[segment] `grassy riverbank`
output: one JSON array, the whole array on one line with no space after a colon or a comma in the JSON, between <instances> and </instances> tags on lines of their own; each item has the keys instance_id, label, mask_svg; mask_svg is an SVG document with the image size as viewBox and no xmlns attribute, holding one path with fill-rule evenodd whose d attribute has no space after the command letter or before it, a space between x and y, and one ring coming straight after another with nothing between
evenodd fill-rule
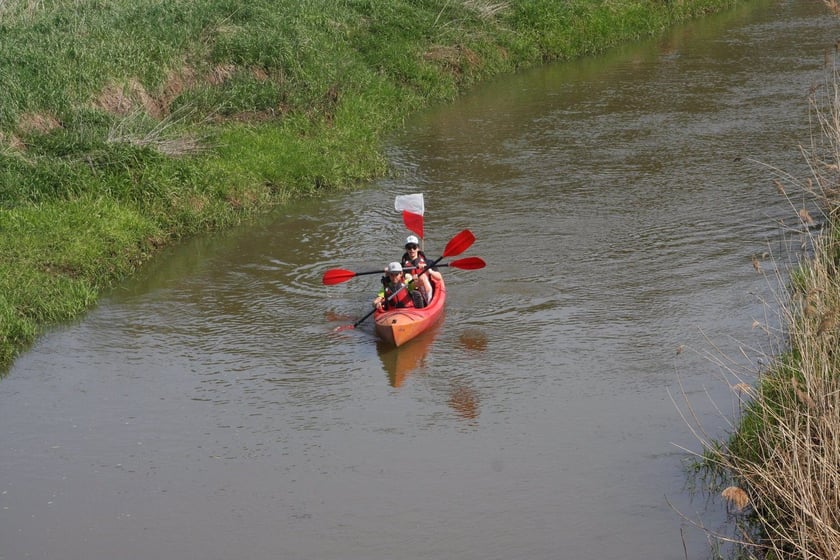
<instances>
[{"instance_id":1,"label":"grassy riverbank","mask_svg":"<svg viewBox=\"0 0 840 560\"><path fill-rule=\"evenodd\" d=\"M723 497L728 500L736 523L734 540L737 544L739 558L785 560L832 559L840 556L840 220L840 77L836 61L831 61L826 82L815 88L811 102L815 139L805 152L813 175L801 184L777 184L781 193L790 197L792 208L800 208L804 200L813 200L824 212L824 228L814 231L811 215L799 209L799 231L807 232L809 250L792 276L779 304L783 334L779 352L754 384L734 373L733 390L739 395L741 415L727 440L710 442L705 453L704 465L724 482Z\"/></svg>"},{"instance_id":2,"label":"grassy riverbank","mask_svg":"<svg viewBox=\"0 0 840 560\"><path fill-rule=\"evenodd\" d=\"M660 32L673 24L732 4L734 0L593 0L492 2L483 0L366 0L326 1L252 0L246 3L223 0L61 0L26 2L0 2L0 218L0 370L46 326L77 316L92 305L103 288L127 276L172 240L231 225L294 197L313 195L324 189L346 188L388 172L379 142L413 110L453 98L479 80L537 64L595 53L611 46Z\"/></svg>"}]
</instances>

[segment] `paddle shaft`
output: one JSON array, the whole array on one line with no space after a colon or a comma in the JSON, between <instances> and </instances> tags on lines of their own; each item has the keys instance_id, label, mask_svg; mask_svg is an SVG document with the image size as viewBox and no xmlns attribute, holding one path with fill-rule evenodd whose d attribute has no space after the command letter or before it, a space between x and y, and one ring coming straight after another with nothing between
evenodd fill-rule
<instances>
[{"instance_id":1,"label":"paddle shaft","mask_svg":"<svg viewBox=\"0 0 840 560\"><path fill-rule=\"evenodd\" d=\"M475 270L483 268L487 265L484 260L478 257L468 257L460 259L447 263L438 263L435 267L450 267L468 270ZM407 267L403 270L415 270L419 267Z\"/></svg>"},{"instance_id":2,"label":"paddle shaft","mask_svg":"<svg viewBox=\"0 0 840 560\"><path fill-rule=\"evenodd\" d=\"M359 272L343 269L332 269L325 272L321 281L326 285L332 285L345 282L357 276L375 274L384 274L384 269ZM467 257L448 263L437 264L440 267L450 267L471 270L482 268L487 265L483 260L477 257ZM402 271L414 271L417 267L404 267Z\"/></svg>"}]
</instances>

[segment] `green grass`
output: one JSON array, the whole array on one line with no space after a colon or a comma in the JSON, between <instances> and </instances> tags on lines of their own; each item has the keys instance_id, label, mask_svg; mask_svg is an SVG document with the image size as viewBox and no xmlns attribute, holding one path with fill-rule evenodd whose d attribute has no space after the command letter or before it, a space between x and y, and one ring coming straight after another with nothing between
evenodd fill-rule
<instances>
[{"instance_id":1,"label":"green grass","mask_svg":"<svg viewBox=\"0 0 840 560\"><path fill-rule=\"evenodd\" d=\"M326 189L347 188L387 172L380 142L412 112L429 105L449 101L483 79L534 65L598 52L615 44L654 34L680 21L730 5L735 0L688 0L678 3L632 0L515 0L503 3L484 0L252 0L246 3L229 0L43 0L32 2L11 0L0 4L0 273L0 369L48 325L76 316L95 302L99 290L125 277L172 240L232 225L296 196L312 196Z\"/></svg>"}]
</instances>

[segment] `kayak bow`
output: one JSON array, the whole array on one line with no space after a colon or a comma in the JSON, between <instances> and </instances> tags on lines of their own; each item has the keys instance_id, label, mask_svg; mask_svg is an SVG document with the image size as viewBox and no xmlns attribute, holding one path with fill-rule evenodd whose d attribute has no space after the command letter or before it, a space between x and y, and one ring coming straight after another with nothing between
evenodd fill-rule
<instances>
[{"instance_id":1,"label":"kayak bow","mask_svg":"<svg viewBox=\"0 0 840 560\"><path fill-rule=\"evenodd\" d=\"M412 307L394 309L374 312L375 331L383 340L399 347L427 330L439 320L443 313L446 297L446 289L443 279L431 278L434 296L430 305L420 309Z\"/></svg>"}]
</instances>

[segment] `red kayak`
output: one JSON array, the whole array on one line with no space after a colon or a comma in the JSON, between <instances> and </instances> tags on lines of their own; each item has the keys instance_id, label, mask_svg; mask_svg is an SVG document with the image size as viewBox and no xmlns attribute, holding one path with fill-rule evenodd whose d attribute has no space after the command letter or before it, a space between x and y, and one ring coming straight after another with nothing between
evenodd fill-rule
<instances>
[{"instance_id":1,"label":"red kayak","mask_svg":"<svg viewBox=\"0 0 840 560\"><path fill-rule=\"evenodd\" d=\"M444 309L446 297L446 289L443 279L430 278L433 288L433 295L432 302L426 307L420 309L411 307L374 312L375 329L377 334L384 340L398 347L412 339L428 329L438 321Z\"/></svg>"}]
</instances>

